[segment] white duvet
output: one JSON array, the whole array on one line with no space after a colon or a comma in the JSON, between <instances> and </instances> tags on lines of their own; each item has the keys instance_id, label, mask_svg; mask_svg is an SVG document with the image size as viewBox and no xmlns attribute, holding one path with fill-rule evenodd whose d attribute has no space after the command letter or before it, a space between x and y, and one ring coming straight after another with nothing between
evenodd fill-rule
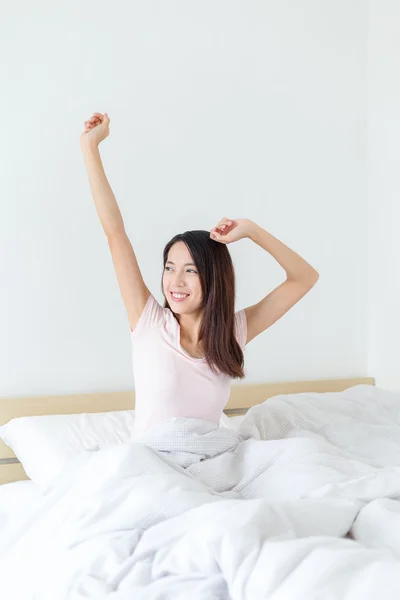
<instances>
[{"instance_id":1,"label":"white duvet","mask_svg":"<svg viewBox=\"0 0 400 600\"><path fill-rule=\"evenodd\" d=\"M238 432L195 419L175 419L134 443L121 444L96 452L82 454L49 485L40 506L11 520L0 533L0 595L8 600L146 599L235 600L398 600L400 596L400 394L361 384L341 393L280 395L249 411Z\"/></svg>"}]
</instances>

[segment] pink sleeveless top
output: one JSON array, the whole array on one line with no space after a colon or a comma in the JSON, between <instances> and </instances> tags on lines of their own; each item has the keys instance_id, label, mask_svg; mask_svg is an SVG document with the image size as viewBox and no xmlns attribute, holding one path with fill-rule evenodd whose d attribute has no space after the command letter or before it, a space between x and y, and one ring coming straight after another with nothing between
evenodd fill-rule
<instances>
[{"instance_id":1,"label":"pink sleeveless top","mask_svg":"<svg viewBox=\"0 0 400 600\"><path fill-rule=\"evenodd\" d=\"M214 374L205 359L192 357L180 346L180 326L170 309L162 307L151 293L136 326L131 334L132 344L133 369L135 388L135 434L139 435L171 418L181 417L202 419L219 423L222 412L229 398L232 378L225 374ZM246 345L247 327L245 311L241 310L235 313L235 331L238 342L243 351Z\"/></svg>"}]
</instances>

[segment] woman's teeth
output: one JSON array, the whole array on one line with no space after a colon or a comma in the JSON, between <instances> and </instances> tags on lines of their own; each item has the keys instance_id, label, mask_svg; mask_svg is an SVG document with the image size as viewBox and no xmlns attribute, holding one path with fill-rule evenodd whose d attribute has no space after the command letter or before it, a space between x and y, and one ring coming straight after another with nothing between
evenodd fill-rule
<instances>
[{"instance_id":1,"label":"woman's teeth","mask_svg":"<svg viewBox=\"0 0 400 600\"><path fill-rule=\"evenodd\" d=\"M179 301L183 300L190 295L188 294L175 293L171 292L171 294L172 298Z\"/></svg>"}]
</instances>

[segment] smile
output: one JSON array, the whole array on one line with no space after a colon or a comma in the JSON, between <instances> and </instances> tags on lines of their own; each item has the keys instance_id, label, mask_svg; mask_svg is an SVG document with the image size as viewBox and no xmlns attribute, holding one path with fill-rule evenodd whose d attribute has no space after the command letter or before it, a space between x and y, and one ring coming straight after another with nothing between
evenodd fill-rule
<instances>
[{"instance_id":1,"label":"smile","mask_svg":"<svg viewBox=\"0 0 400 600\"><path fill-rule=\"evenodd\" d=\"M186 294L173 292L170 292L172 299L176 302L181 302L187 298L190 294Z\"/></svg>"}]
</instances>

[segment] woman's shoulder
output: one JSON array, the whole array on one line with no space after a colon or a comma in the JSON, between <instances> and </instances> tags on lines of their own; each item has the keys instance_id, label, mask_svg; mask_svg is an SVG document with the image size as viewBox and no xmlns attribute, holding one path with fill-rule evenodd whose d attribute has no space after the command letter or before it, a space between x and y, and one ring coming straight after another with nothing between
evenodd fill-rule
<instances>
[{"instance_id":1,"label":"woman's shoulder","mask_svg":"<svg viewBox=\"0 0 400 600\"><path fill-rule=\"evenodd\" d=\"M163 324L173 316L170 309L163 307L156 299L153 294L150 293L149 297L145 305L135 328L131 333L132 337L136 337L139 333L143 333L147 330L163 326Z\"/></svg>"}]
</instances>

